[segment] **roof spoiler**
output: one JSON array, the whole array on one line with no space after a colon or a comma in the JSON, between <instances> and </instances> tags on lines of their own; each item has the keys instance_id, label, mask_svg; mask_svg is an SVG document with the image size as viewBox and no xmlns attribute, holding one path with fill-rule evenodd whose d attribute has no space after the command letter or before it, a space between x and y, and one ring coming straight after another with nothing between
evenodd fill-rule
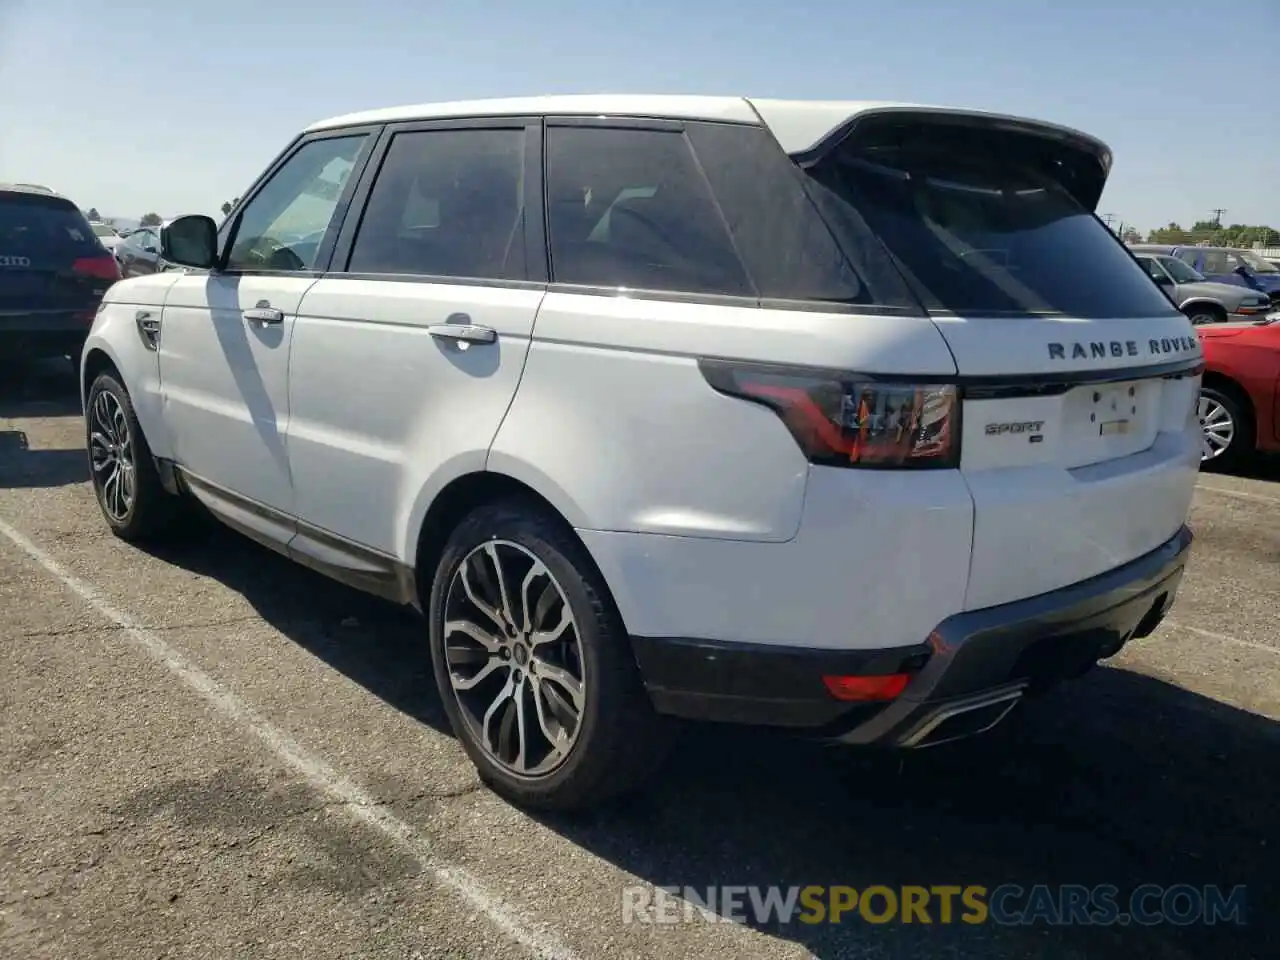
<instances>
[{"instance_id":1,"label":"roof spoiler","mask_svg":"<svg viewBox=\"0 0 1280 960\"><path fill-rule=\"evenodd\" d=\"M1015 116L939 107L886 106L862 109L829 131L810 147L791 156L800 167L812 167L846 141L885 122L918 120L922 123L936 123L1018 134L1058 145L1066 155L1074 157L1090 174L1062 184L1080 204L1092 212L1096 210L1112 167L1113 155L1106 143L1078 130L1042 121Z\"/></svg>"}]
</instances>

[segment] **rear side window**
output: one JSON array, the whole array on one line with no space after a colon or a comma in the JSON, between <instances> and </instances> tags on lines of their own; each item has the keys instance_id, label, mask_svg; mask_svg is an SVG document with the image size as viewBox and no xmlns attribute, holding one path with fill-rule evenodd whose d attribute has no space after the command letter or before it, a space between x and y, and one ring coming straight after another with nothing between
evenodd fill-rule
<instances>
[{"instance_id":1,"label":"rear side window","mask_svg":"<svg viewBox=\"0 0 1280 960\"><path fill-rule=\"evenodd\" d=\"M1064 161L1056 160L1035 137L932 123L894 125L845 142L815 167L814 178L858 213L890 253L929 309L960 314L1060 314L1084 318L1163 316L1174 308L1106 228L1058 182L1066 178Z\"/></svg>"},{"instance_id":2,"label":"rear side window","mask_svg":"<svg viewBox=\"0 0 1280 960\"><path fill-rule=\"evenodd\" d=\"M524 236L524 181L525 129L477 128L400 133L394 136L371 192L355 241L348 266L349 272L487 279L524 279L526 275Z\"/></svg>"},{"instance_id":3,"label":"rear side window","mask_svg":"<svg viewBox=\"0 0 1280 960\"><path fill-rule=\"evenodd\" d=\"M1229 273L1231 269L1226 252L1221 250L1204 250L1201 268L1202 273L1211 274L1224 274Z\"/></svg>"},{"instance_id":4,"label":"rear side window","mask_svg":"<svg viewBox=\"0 0 1280 960\"><path fill-rule=\"evenodd\" d=\"M852 303L888 302L895 299L882 290L872 291L856 271L805 190L798 170L766 128L733 124L690 123L686 131L722 211L737 250L760 296L766 299Z\"/></svg>"},{"instance_id":5,"label":"rear side window","mask_svg":"<svg viewBox=\"0 0 1280 960\"><path fill-rule=\"evenodd\" d=\"M55 255L61 257L95 256L103 251L100 244L82 213L71 202L47 196L0 193L0 257L23 257Z\"/></svg>"},{"instance_id":6,"label":"rear side window","mask_svg":"<svg viewBox=\"0 0 1280 960\"><path fill-rule=\"evenodd\" d=\"M553 281L586 286L742 296L755 296L710 189L682 132L585 126L550 126L547 131L547 175L549 237Z\"/></svg>"}]
</instances>

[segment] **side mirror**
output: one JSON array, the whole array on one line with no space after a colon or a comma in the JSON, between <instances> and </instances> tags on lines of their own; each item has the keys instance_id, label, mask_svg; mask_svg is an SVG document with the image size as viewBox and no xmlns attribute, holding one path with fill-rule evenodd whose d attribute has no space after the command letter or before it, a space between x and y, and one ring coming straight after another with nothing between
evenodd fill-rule
<instances>
[{"instance_id":1,"label":"side mirror","mask_svg":"<svg viewBox=\"0 0 1280 960\"><path fill-rule=\"evenodd\" d=\"M1158 285L1165 286L1173 286L1173 281L1168 275L1160 274L1153 277L1153 278Z\"/></svg>"},{"instance_id":2,"label":"side mirror","mask_svg":"<svg viewBox=\"0 0 1280 960\"><path fill-rule=\"evenodd\" d=\"M1246 277L1251 275L1251 272L1245 264L1241 264L1234 268L1235 273Z\"/></svg>"},{"instance_id":3,"label":"side mirror","mask_svg":"<svg viewBox=\"0 0 1280 960\"><path fill-rule=\"evenodd\" d=\"M161 228L160 255L166 260L179 265L200 269L211 269L216 266L218 258L217 226L210 217L202 215L190 215L177 218Z\"/></svg>"}]
</instances>

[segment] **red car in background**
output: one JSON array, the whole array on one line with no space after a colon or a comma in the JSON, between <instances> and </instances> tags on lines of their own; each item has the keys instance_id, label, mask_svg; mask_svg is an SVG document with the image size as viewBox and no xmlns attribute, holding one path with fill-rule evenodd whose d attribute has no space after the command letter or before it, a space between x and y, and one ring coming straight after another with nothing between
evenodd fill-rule
<instances>
[{"instance_id":1,"label":"red car in background","mask_svg":"<svg viewBox=\"0 0 1280 960\"><path fill-rule=\"evenodd\" d=\"M1196 327L1204 351L1206 364L1198 413L1205 437L1203 461L1228 465L1257 452L1280 452L1280 314L1271 314L1267 319L1253 322L1208 324Z\"/></svg>"}]
</instances>

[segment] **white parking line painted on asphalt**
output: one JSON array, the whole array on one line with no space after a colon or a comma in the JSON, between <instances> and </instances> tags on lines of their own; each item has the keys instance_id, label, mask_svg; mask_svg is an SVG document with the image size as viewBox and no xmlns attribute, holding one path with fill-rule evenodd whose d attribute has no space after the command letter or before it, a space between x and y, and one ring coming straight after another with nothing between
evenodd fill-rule
<instances>
[{"instance_id":1,"label":"white parking line painted on asphalt","mask_svg":"<svg viewBox=\"0 0 1280 960\"><path fill-rule=\"evenodd\" d=\"M275 726L256 712L250 705L192 663L153 632L113 606L93 585L75 576L16 529L0 519L0 533L105 618L117 625L134 643L235 724L258 738L279 760L305 779L312 787L336 801L355 820L381 832L415 858L427 874L453 891L511 938L530 950L535 956L552 960L577 960L576 955L551 934L488 891L478 879L464 869L438 859L417 831Z\"/></svg>"},{"instance_id":2,"label":"white parking line painted on asphalt","mask_svg":"<svg viewBox=\"0 0 1280 960\"><path fill-rule=\"evenodd\" d=\"M1167 626L1185 631L1218 641L1250 648L1276 655L1280 655L1280 648L1272 647L1253 641L1246 640L1188 625L1168 618L1162 622Z\"/></svg>"},{"instance_id":3,"label":"white parking line painted on asphalt","mask_svg":"<svg viewBox=\"0 0 1280 960\"><path fill-rule=\"evenodd\" d=\"M1266 502L1280 505L1280 497L1274 497L1242 491L1229 489L1207 484L1198 481L1195 485L1197 489L1211 492L1227 496L1256 501Z\"/></svg>"}]
</instances>

